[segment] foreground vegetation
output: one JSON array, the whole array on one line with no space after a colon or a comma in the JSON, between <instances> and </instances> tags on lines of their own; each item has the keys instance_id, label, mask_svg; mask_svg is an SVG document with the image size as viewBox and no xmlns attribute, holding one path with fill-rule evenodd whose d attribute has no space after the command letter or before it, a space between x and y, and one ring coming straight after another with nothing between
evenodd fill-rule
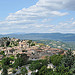
<instances>
[{"instance_id":1,"label":"foreground vegetation","mask_svg":"<svg viewBox=\"0 0 75 75\"><path fill-rule=\"evenodd\" d=\"M8 57L6 57L2 59L0 68L3 69L2 75L8 75L8 71L11 67L13 69L11 70L13 75L19 70L20 70L20 73L16 75L25 75L29 72L28 71L26 67L28 65L29 66L29 70L33 71L32 72L32 75L75 75L75 60L74 56L71 51L70 49L66 54L67 55L55 55L48 57L47 55L46 58L41 60L31 61L28 60L28 56L25 54L18 54L16 57L16 59L14 56ZM54 68L47 68L48 64L50 64L50 63L54 65ZM35 70L38 70L36 73Z\"/></svg>"}]
</instances>

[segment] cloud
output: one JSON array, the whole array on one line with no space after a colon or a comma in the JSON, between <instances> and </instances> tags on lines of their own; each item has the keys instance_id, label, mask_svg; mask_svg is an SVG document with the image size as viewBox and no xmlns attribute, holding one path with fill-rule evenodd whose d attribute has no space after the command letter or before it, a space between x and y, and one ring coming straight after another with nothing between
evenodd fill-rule
<instances>
[{"instance_id":1,"label":"cloud","mask_svg":"<svg viewBox=\"0 0 75 75\"><path fill-rule=\"evenodd\" d=\"M52 14L55 15L60 16L64 16L70 14L67 12L63 13L56 11L52 11Z\"/></svg>"},{"instance_id":2,"label":"cloud","mask_svg":"<svg viewBox=\"0 0 75 75\"><path fill-rule=\"evenodd\" d=\"M49 22L53 19L43 19L42 21L43 23L48 22Z\"/></svg>"},{"instance_id":3,"label":"cloud","mask_svg":"<svg viewBox=\"0 0 75 75\"><path fill-rule=\"evenodd\" d=\"M75 21L71 24L75 25Z\"/></svg>"},{"instance_id":4,"label":"cloud","mask_svg":"<svg viewBox=\"0 0 75 75\"><path fill-rule=\"evenodd\" d=\"M63 7L63 1L61 0L40 0L35 4L37 5L34 5L28 8L23 8L23 9L16 12L17 13L12 13L5 19L7 20L11 21L9 20L13 21L11 20L21 20L24 19L22 20L27 19L25 20L31 19L29 20L37 19L41 19L53 16L61 16L68 15L68 12L64 12L56 11L62 9Z\"/></svg>"},{"instance_id":5,"label":"cloud","mask_svg":"<svg viewBox=\"0 0 75 75\"><path fill-rule=\"evenodd\" d=\"M73 0L39 0L35 5L31 6L28 8L23 8L23 9L18 11L14 13L10 13L8 17L6 17L5 21L1 21L0 24L0 30L1 28L3 32L4 31L8 33L8 32L12 33L11 32L15 33L13 32L19 32L17 31L23 32L27 32L25 33L30 32L28 33L33 32L57 32L55 31L63 32L61 31L65 32L65 31L68 27L72 29L73 28L71 28L74 23L71 23L72 25L69 24L69 25L66 23L62 23L55 25L54 25L50 22L54 20L51 18L55 17L59 17L59 19L64 16L69 15L69 13L64 11L65 12L60 11L64 9L67 10L74 10L75 8L75 3L74 3L75 1ZM69 21L73 21L73 17L72 19ZM64 27L65 25L65 29ZM3 28L4 26L4 30Z\"/></svg>"},{"instance_id":6,"label":"cloud","mask_svg":"<svg viewBox=\"0 0 75 75\"><path fill-rule=\"evenodd\" d=\"M75 11L75 0L63 0L64 6L65 9Z\"/></svg>"},{"instance_id":7,"label":"cloud","mask_svg":"<svg viewBox=\"0 0 75 75\"><path fill-rule=\"evenodd\" d=\"M72 17L71 20L72 21L75 19Z\"/></svg>"},{"instance_id":8,"label":"cloud","mask_svg":"<svg viewBox=\"0 0 75 75\"><path fill-rule=\"evenodd\" d=\"M68 21L61 22L57 25L56 26L54 29L55 29L55 32L58 32L56 31L63 33L75 33L75 21L72 20L72 18ZM70 21L70 22L69 23L69 21Z\"/></svg>"}]
</instances>

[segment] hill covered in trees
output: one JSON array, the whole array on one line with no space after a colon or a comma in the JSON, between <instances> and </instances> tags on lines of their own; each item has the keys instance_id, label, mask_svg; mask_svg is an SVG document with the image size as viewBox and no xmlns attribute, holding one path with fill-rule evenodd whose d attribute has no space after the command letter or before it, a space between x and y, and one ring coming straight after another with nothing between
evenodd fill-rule
<instances>
[{"instance_id":1,"label":"hill covered in trees","mask_svg":"<svg viewBox=\"0 0 75 75\"><path fill-rule=\"evenodd\" d=\"M58 48L66 50L70 49L75 50L75 42L64 42L51 40L34 40L38 43L43 43L43 44L51 46L53 48Z\"/></svg>"}]
</instances>

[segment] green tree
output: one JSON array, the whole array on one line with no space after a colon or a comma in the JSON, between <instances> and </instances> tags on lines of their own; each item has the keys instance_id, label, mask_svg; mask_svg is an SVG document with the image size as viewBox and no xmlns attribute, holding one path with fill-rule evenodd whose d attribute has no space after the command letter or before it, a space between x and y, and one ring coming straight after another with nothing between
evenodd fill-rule
<instances>
[{"instance_id":1,"label":"green tree","mask_svg":"<svg viewBox=\"0 0 75 75\"><path fill-rule=\"evenodd\" d=\"M40 70L38 74L41 75L45 75L45 74L47 71L47 67L45 66L43 66Z\"/></svg>"},{"instance_id":2,"label":"green tree","mask_svg":"<svg viewBox=\"0 0 75 75\"><path fill-rule=\"evenodd\" d=\"M40 70L35 74L38 75L54 75L53 72L53 70L51 69L47 69L47 66L42 66Z\"/></svg>"},{"instance_id":3,"label":"green tree","mask_svg":"<svg viewBox=\"0 0 75 75\"><path fill-rule=\"evenodd\" d=\"M68 50L68 53L67 51L66 56L65 54L61 63L64 64L65 67L68 67L68 65L70 69L71 67L74 63L74 59L75 59L73 54L71 50Z\"/></svg>"},{"instance_id":4,"label":"green tree","mask_svg":"<svg viewBox=\"0 0 75 75\"><path fill-rule=\"evenodd\" d=\"M31 46L35 46L34 42L33 44L32 42Z\"/></svg>"},{"instance_id":5,"label":"green tree","mask_svg":"<svg viewBox=\"0 0 75 75\"><path fill-rule=\"evenodd\" d=\"M42 66L40 62L32 62L32 63L29 67L30 70L33 71L37 69L39 70Z\"/></svg>"},{"instance_id":6,"label":"green tree","mask_svg":"<svg viewBox=\"0 0 75 75\"><path fill-rule=\"evenodd\" d=\"M10 43L10 41L6 41L6 46L8 47Z\"/></svg>"},{"instance_id":7,"label":"green tree","mask_svg":"<svg viewBox=\"0 0 75 75\"><path fill-rule=\"evenodd\" d=\"M72 66L70 70L70 73L73 75L75 75L75 61L74 59L74 64Z\"/></svg>"},{"instance_id":8,"label":"green tree","mask_svg":"<svg viewBox=\"0 0 75 75\"><path fill-rule=\"evenodd\" d=\"M0 54L4 56L5 56L5 55L4 51L1 51Z\"/></svg>"},{"instance_id":9,"label":"green tree","mask_svg":"<svg viewBox=\"0 0 75 75\"><path fill-rule=\"evenodd\" d=\"M3 68L2 75L8 75L8 71L6 66L3 66Z\"/></svg>"},{"instance_id":10,"label":"green tree","mask_svg":"<svg viewBox=\"0 0 75 75\"><path fill-rule=\"evenodd\" d=\"M44 60L39 60L33 61L29 67L29 69L33 71L37 69L39 70L42 66L46 65L47 67L48 61L46 59Z\"/></svg>"},{"instance_id":11,"label":"green tree","mask_svg":"<svg viewBox=\"0 0 75 75\"><path fill-rule=\"evenodd\" d=\"M2 60L2 66L9 66L10 64L10 58L8 57L4 58Z\"/></svg>"},{"instance_id":12,"label":"green tree","mask_svg":"<svg viewBox=\"0 0 75 75\"><path fill-rule=\"evenodd\" d=\"M66 66L62 65L56 68L56 73L57 71L58 75L70 75L69 68L70 67L64 67Z\"/></svg>"},{"instance_id":13,"label":"green tree","mask_svg":"<svg viewBox=\"0 0 75 75\"><path fill-rule=\"evenodd\" d=\"M32 40L30 40L27 42L29 44L29 48L31 46Z\"/></svg>"},{"instance_id":14,"label":"green tree","mask_svg":"<svg viewBox=\"0 0 75 75\"><path fill-rule=\"evenodd\" d=\"M37 75L37 73L36 72L32 72L31 75Z\"/></svg>"},{"instance_id":15,"label":"green tree","mask_svg":"<svg viewBox=\"0 0 75 75\"><path fill-rule=\"evenodd\" d=\"M26 75L28 72L26 68L24 67L21 68L21 73L22 75Z\"/></svg>"},{"instance_id":16,"label":"green tree","mask_svg":"<svg viewBox=\"0 0 75 75\"><path fill-rule=\"evenodd\" d=\"M50 61L53 65L58 66L60 63L63 57L62 55L54 55L50 57Z\"/></svg>"},{"instance_id":17,"label":"green tree","mask_svg":"<svg viewBox=\"0 0 75 75\"><path fill-rule=\"evenodd\" d=\"M14 68L12 72L14 74L17 72Z\"/></svg>"},{"instance_id":18,"label":"green tree","mask_svg":"<svg viewBox=\"0 0 75 75\"><path fill-rule=\"evenodd\" d=\"M4 52L5 51L1 51L0 54L2 54L3 56Z\"/></svg>"},{"instance_id":19,"label":"green tree","mask_svg":"<svg viewBox=\"0 0 75 75\"><path fill-rule=\"evenodd\" d=\"M26 64L28 60L29 57L25 54L17 54L17 59L15 59L14 67L17 68L18 68L18 65L20 67Z\"/></svg>"},{"instance_id":20,"label":"green tree","mask_svg":"<svg viewBox=\"0 0 75 75\"><path fill-rule=\"evenodd\" d=\"M10 58L11 61L14 61L15 59L14 55L11 55Z\"/></svg>"}]
</instances>

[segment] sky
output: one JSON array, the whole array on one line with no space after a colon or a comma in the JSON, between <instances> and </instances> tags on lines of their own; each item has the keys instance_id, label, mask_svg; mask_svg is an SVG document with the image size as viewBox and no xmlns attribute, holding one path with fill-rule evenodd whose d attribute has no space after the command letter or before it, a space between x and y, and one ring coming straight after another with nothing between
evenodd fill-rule
<instances>
[{"instance_id":1,"label":"sky","mask_svg":"<svg viewBox=\"0 0 75 75\"><path fill-rule=\"evenodd\" d=\"M19 33L74 33L75 35L75 0L0 0L0 34L4 34Z\"/></svg>"}]
</instances>

